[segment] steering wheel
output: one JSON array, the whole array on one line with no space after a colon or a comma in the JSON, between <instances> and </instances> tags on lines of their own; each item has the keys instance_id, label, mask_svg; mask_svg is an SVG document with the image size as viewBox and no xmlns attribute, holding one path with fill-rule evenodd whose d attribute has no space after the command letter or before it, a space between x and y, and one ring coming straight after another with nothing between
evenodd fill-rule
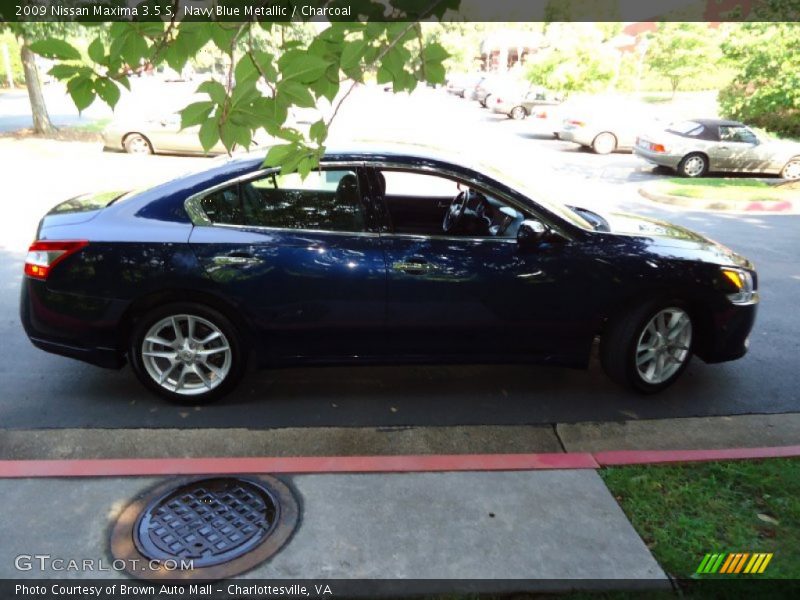
<instances>
[{"instance_id":1,"label":"steering wheel","mask_svg":"<svg viewBox=\"0 0 800 600\"><path fill-rule=\"evenodd\" d=\"M461 222L466 209L468 198L470 191L466 190L458 193L453 199L444 217L442 228L445 233L453 233Z\"/></svg>"}]
</instances>

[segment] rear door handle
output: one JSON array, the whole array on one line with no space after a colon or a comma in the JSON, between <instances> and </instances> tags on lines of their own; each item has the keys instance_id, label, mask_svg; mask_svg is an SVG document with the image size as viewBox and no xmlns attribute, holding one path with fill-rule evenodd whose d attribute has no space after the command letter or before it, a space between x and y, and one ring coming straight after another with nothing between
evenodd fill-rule
<instances>
[{"instance_id":1,"label":"rear door handle","mask_svg":"<svg viewBox=\"0 0 800 600\"><path fill-rule=\"evenodd\" d=\"M393 263L392 268L396 271L400 271L408 274L415 275L427 273L436 269L436 266L423 260L416 259L412 259L408 261L400 261Z\"/></svg>"},{"instance_id":2,"label":"rear door handle","mask_svg":"<svg viewBox=\"0 0 800 600\"><path fill-rule=\"evenodd\" d=\"M260 264L264 261L251 253L243 252L234 252L224 255L217 255L212 258L214 264L227 266L238 265L244 266Z\"/></svg>"}]
</instances>

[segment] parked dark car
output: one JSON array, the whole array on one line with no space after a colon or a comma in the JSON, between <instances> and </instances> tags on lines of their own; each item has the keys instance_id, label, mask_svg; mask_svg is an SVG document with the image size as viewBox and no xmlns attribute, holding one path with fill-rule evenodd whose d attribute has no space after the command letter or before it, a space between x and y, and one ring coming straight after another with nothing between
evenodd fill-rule
<instances>
[{"instance_id":1,"label":"parked dark car","mask_svg":"<svg viewBox=\"0 0 800 600\"><path fill-rule=\"evenodd\" d=\"M26 260L20 315L31 342L44 350L116 369L129 362L144 385L174 401L204 402L230 391L242 376L249 358L263 366L303 363L470 362L536 362L586 368L594 339L599 336L601 364L613 379L643 392L657 392L675 381L695 353L707 362L729 361L745 354L758 300L756 275L752 263L730 250L682 227L630 215L602 215L548 201L490 167L468 166L429 151L355 146L327 152L320 169L305 179L262 167L263 155L240 157L138 193L81 196L57 205L42 220Z\"/></svg>"}]
</instances>

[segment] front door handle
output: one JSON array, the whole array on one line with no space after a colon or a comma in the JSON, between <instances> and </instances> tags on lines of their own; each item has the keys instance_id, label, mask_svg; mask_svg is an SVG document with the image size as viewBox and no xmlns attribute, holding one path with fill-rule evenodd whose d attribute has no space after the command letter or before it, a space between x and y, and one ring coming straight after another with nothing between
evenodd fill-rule
<instances>
[{"instance_id":1,"label":"front door handle","mask_svg":"<svg viewBox=\"0 0 800 600\"><path fill-rule=\"evenodd\" d=\"M423 260L415 259L407 261L400 261L393 263L392 268L396 271L400 271L409 274L416 275L430 272L436 269L436 266Z\"/></svg>"},{"instance_id":2,"label":"front door handle","mask_svg":"<svg viewBox=\"0 0 800 600\"><path fill-rule=\"evenodd\" d=\"M244 266L260 264L264 261L251 253L243 252L235 252L228 254L214 256L212 259L215 265L226 266Z\"/></svg>"}]
</instances>

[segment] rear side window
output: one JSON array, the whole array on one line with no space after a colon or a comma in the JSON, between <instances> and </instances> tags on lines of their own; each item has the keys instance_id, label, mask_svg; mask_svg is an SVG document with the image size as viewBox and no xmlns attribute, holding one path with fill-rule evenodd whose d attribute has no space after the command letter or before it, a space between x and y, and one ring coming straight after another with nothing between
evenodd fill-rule
<instances>
[{"instance_id":1,"label":"rear side window","mask_svg":"<svg viewBox=\"0 0 800 600\"><path fill-rule=\"evenodd\" d=\"M235 184L234 186L220 190L206 196L202 200L202 207L209 220L216 224L230 224L239 225L243 224L243 215L237 187Z\"/></svg>"},{"instance_id":2,"label":"rear side window","mask_svg":"<svg viewBox=\"0 0 800 600\"><path fill-rule=\"evenodd\" d=\"M667 129L668 132L689 137L700 137L705 129L703 125L692 121L686 121L673 124Z\"/></svg>"},{"instance_id":3,"label":"rear side window","mask_svg":"<svg viewBox=\"0 0 800 600\"><path fill-rule=\"evenodd\" d=\"M202 207L209 219L214 223L297 229L345 232L359 232L365 230L365 219L357 173L351 170L326 170L312 172L303 180L298 174L276 175L271 174L259 179L244 182L223 191L224 195L218 192L205 197L202 202Z\"/></svg>"}]
</instances>

